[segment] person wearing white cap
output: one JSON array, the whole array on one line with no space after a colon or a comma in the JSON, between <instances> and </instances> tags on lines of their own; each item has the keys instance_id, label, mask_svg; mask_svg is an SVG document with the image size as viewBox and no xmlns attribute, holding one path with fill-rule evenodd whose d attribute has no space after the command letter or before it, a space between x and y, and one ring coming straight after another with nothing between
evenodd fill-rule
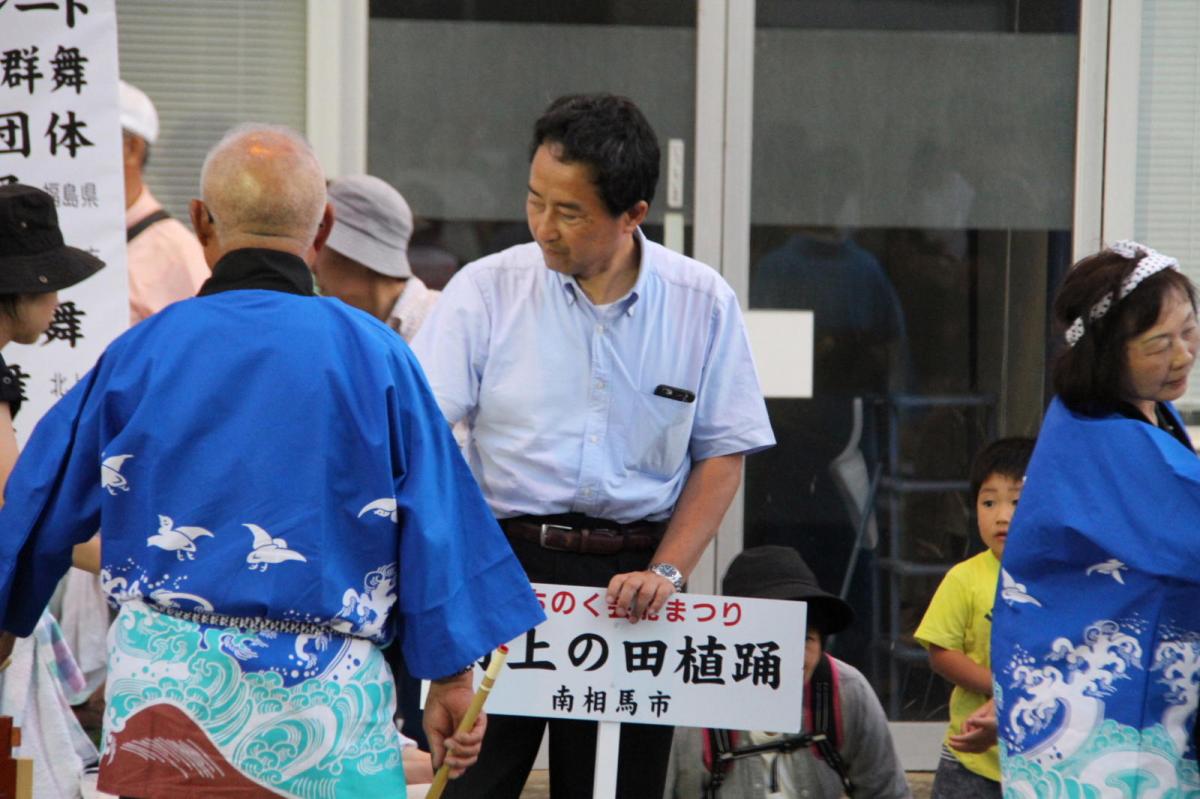
<instances>
[{"instance_id":1,"label":"person wearing white cap","mask_svg":"<svg viewBox=\"0 0 1200 799\"><path fill-rule=\"evenodd\" d=\"M120 119L122 128L131 326L177 300L193 297L209 274L199 242L185 225L169 216L144 183L144 172L151 146L157 141L159 130L158 114L147 94L122 80L119 89Z\"/></svg>"},{"instance_id":2,"label":"person wearing white cap","mask_svg":"<svg viewBox=\"0 0 1200 799\"><path fill-rule=\"evenodd\" d=\"M335 179L328 185L328 198L334 210L334 225L325 247L317 256L312 269L322 295L336 297L384 322L410 343L441 293L431 290L412 272L407 253L413 226L413 215L407 203L397 190L381 179L366 174Z\"/></svg>"}]
</instances>

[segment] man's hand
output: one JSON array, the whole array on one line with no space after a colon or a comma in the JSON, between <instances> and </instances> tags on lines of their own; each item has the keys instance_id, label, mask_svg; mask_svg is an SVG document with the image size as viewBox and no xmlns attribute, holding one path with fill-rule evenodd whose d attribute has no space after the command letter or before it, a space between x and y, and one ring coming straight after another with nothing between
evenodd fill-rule
<instances>
[{"instance_id":1,"label":"man's hand","mask_svg":"<svg viewBox=\"0 0 1200 799\"><path fill-rule=\"evenodd\" d=\"M675 590L673 582L658 574L647 570L620 574L613 577L608 586L606 601L615 607L618 615L628 618L631 623L636 623L643 613L657 614Z\"/></svg>"},{"instance_id":2,"label":"man's hand","mask_svg":"<svg viewBox=\"0 0 1200 799\"><path fill-rule=\"evenodd\" d=\"M715 533L740 483L744 456L737 454L714 457L694 462L662 540L649 562L674 565L685 578L695 567ZM607 589L607 602L615 607L617 613L635 623L646 613L658 613L675 590L672 581L648 570L619 574L612 578Z\"/></svg>"},{"instance_id":3,"label":"man's hand","mask_svg":"<svg viewBox=\"0 0 1200 799\"><path fill-rule=\"evenodd\" d=\"M964 721L960 732L949 737L948 742L949 746L955 750L970 753L981 753L987 750L997 743L998 737L998 727L994 700L990 700L968 716Z\"/></svg>"},{"instance_id":4,"label":"man's hand","mask_svg":"<svg viewBox=\"0 0 1200 799\"><path fill-rule=\"evenodd\" d=\"M467 733L459 735L455 732L467 711L474 694L472 679L473 672L469 671L461 675L443 680L431 681L423 716L423 725L430 745L433 769L438 769L444 760L449 767L451 779L456 778L477 761L486 727L486 714L481 711L472 729Z\"/></svg>"}]
</instances>

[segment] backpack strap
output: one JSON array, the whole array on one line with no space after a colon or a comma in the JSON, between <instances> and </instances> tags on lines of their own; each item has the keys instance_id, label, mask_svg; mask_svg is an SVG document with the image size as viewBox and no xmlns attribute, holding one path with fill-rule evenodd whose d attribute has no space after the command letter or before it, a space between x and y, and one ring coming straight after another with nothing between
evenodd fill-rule
<instances>
[{"instance_id":1,"label":"backpack strap","mask_svg":"<svg viewBox=\"0 0 1200 799\"><path fill-rule=\"evenodd\" d=\"M161 221L171 218L169 213L164 209L160 208L143 218L127 229L127 243L132 241L149 227Z\"/></svg>"},{"instance_id":2,"label":"backpack strap","mask_svg":"<svg viewBox=\"0 0 1200 799\"><path fill-rule=\"evenodd\" d=\"M808 696L806 703L811 719L812 745L818 757L826 762L838 775L848 796L854 796L854 786L849 778L847 766L839 751L842 740L840 701L838 678L832 659L828 654L823 654L808 685Z\"/></svg>"},{"instance_id":3,"label":"backpack strap","mask_svg":"<svg viewBox=\"0 0 1200 799\"><path fill-rule=\"evenodd\" d=\"M733 760L724 757L736 749L737 741L737 733L729 730L715 729L704 729L702 738L703 760L705 767L709 774L709 781L705 794L706 799L715 799L726 776L733 766Z\"/></svg>"},{"instance_id":4,"label":"backpack strap","mask_svg":"<svg viewBox=\"0 0 1200 799\"><path fill-rule=\"evenodd\" d=\"M805 712L810 730L797 736L787 736L776 742L737 748L736 732L726 730L709 729L703 731L702 743L704 764L710 776L705 795L706 799L716 799L720 788L735 759L772 751L783 753L806 747L812 747L817 758L823 760L838 775L846 795L854 797L855 787L849 777L848 768L838 749L843 739L838 674L831 657L827 653L821 657L805 690Z\"/></svg>"}]
</instances>

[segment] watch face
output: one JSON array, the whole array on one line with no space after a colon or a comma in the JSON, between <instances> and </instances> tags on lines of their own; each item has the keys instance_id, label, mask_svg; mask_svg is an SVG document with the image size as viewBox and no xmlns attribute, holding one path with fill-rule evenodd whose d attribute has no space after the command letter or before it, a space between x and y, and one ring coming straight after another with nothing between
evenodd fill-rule
<instances>
[{"instance_id":1,"label":"watch face","mask_svg":"<svg viewBox=\"0 0 1200 799\"><path fill-rule=\"evenodd\" d=\"M669 564L657 564L650 569L655 573L671 581L677 590L680 590L682 586L682 575L675 567Z\"/></svg>"}]
</instances>

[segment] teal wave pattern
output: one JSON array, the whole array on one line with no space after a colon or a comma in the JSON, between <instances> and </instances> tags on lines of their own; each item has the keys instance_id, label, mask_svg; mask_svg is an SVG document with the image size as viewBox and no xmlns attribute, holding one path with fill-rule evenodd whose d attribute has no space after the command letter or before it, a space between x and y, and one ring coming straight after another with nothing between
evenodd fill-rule
<instances>
[{"instance_id":1,"label":"teal wave pattern","mask_svg":"<svg viewBox=\"0 0 1200 799\"><path fill-rule=\"evenodd\" d=\"M305 799L394 795L405 795L399 736L392 722L395 700L392 676L378 647L364 639L350 639L336 660L319 676L286 687L283 676L270 670L246 671L230 651L248 653L275 647L295 648L296 636L284 634L262 635L230 628L200 625L152 611L140 603L124 603L110 636L109 698L105 720L105 744L139 710L161 702L180 708L203 730L229 762L247 776L284 795Z\"/></svg>"},{"instance_id":2,"label":"teal wave pattern","mask_svg":"<svg viewBox=\"0 0 1200 799\"><path fill-rule=\"evenodd\" d=\"M1107 719L1095 729L1078 752L1051 767L1046 767L1018 755L1008 757L1002 744L1003 799L1200 799L1200 771L1195 760L1183 757L1160 723L1140 731Z\"/></svg>"}]
</instances>

